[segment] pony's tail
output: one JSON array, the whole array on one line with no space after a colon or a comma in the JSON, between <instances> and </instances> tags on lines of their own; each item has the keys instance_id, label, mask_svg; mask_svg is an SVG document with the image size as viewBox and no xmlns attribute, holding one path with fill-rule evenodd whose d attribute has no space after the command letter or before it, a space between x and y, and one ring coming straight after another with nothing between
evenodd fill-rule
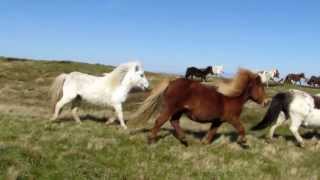
<instances>
[{"instance_id":1,"label":"pony's tail","mask_svg":"<svg viewBox=\"0 0 320 180\"><path fill-rule=\"evenodd\" d=\"M55 78L52 84L50 89L51 101L52 109L54 113L56 103L60 100L63 95L63 86L65 81L66 75L67 74L61 74Z\"/></svg>"},{"instance_id":2,"label":"pony's tail","mask_svg":"<svg viewBox=\"0 0 320 180\"><path fill-rule=\"evenodd\" d=\"M185 79L188 79L190 75L190 73L191 73L189 68L188 68L185 75Z\"/></svg>"},{"instance_id":3,"label":"pony's tail","mask_svg":"<svg viewBox=\"0 0 320 180\"><path fill-rule=\"evenodd\" d=\"M273 123L278 117L281 111L284 112L286 120L287 119L289 118L289 106L291 102L292 98L292 96L288 93L278 93L278 94L274 96L271 102L271 104L269 108L262 121L251 129L252 130L256 131L257 130L261 130L267 127Z\"/></svg>"},{"instance_id":4,"label":"pony's tail","mask_svg":"<svg viewBox=\"0 0 320 180\"><path fill-rule=\"evenodd\" d=\"M171 80L167 79L165 80L164 80L157 86L152 90L149 96L145 101L141 103L141 105L137 111L133 114L129 115L127 119L129 120L128 123L133 125L135 124L139 124L146 123L159 109L163 101L163 95L167 88Z\"/></svg>"}]
</instances>

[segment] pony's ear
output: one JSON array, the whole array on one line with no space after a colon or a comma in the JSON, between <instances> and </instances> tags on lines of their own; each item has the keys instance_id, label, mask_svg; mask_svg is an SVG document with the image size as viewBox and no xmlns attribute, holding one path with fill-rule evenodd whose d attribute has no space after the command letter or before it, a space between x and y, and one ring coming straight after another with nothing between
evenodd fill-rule
<instances>
[{"instance_id":1,"label":"pony's ear","mask_svg":"<svg viewBox=\"0 0 320 180\"><path fill-rule=\"evenodd\" d=\"M135 67L135 71L138 72L140 68L139 67L137 64Z\"/></svg>"}]
</instances>

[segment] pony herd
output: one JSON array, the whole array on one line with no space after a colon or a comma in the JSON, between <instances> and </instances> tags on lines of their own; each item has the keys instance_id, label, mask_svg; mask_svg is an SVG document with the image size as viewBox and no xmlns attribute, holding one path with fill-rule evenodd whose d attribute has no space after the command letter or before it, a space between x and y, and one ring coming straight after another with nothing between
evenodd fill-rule
<instances>
[{"instance_id":1,"label":"pony herd","mask_svg":"<svg viewBox=\"0 0 320 180\"><path fill-rule=\"evenodd\" d=\"M273 69L269 71L256 71L256 72L261 78L262 83L269 87L269 83L273 81L274 82L278 84L291 84L296 85L298 82L300 86L302 85L302 81L300 80L304 80L309 86L314 87L320 87L320 75L319 77L315 76L311 76L309 80L306 78L304 73L296 73L298 74L291 73L287 75L284 79L281 79L277 81L275 80L280 78L280 74L278 69ZM199 77L201 81L207 81L207 77L208 75L212 75L221 76L224 72L224 67L221 65L217 66L207 66L207 68L188 67L185 74L185 78L188 79L195 79L195 77Z\"/></svg>"},{"instance_id":2,"label":"pony herd","mask_svg":"<svg viewBox=\"0 0 320 180\"><path fill-rule=\"evenodd\" d=\"M301 73L297 74L288 74L285 79L284 82L285 83L293 84L296 85L298 81L300 85L302 85L301 80L304 79L304 80L309 86L314 87L320 87L320 77L315 76L311 76L309 79L306 78L304 73Z\"/></svg>"},{"instance_id":3,"label":"pony herd","mask_svg":"<svg viewBox=\"0 0 320 180\"><path fill-rule=\"evenodd\" d=\"M250 100L262 106L269 104L266 94L264 83L276 77L279 78L279 70L259 72L254 72L244 69L239 69L237 73L233 79L224 79L212 85L203 84L199 81L187 79L195 75L200 76L202 80L206 80L205 76L209 73L214 74L219 74L223 73L223 67L215 68L209 66L207 69L188 68L186 76L172 80L165 79L152 89L149 96L145 99L134 113L127 117L123 117L122 105L126 100L130 91L134 88L139 88L144 90L149 88L149 83L145 75L141 63L137 62L129 62L131 63L122 64L117 67L110 73L106 73L102 76L94 76L78 72L74 72L57 76L54 81L51 89L54 114L51 120L55 121L58 117L63 107L67 104L71 103L71 108L73 117L76 122L82 123L77 113L80 101L85 101L89 103L105 106L110 106L116 111L116 117L111 117L105 124L113 123L117 118L123 129L127 129L124 119L131 121L134 120L141 122L146 122L152 117L156 117L155 123L148 137L148 143L155 143L157 140L157 134L166 121L170 121L171 126L174 128L177 139L183 144L187 146L188 142L186 140L184 131L180 126L180 118L184 113L190 120L202 123L210 123L211 125L205 137L203 138L202 143L207 144L211 143L219 127L224 123L229 123L236 129L239 135L238 142L241 145L246 144L245 129L240 120L240 116L246 102ZM276 121L270 130L269 137L272 138L275 129L287 120L291 120L290 130L296 138L299 145L303 146L303 140L298 132L299 126L312 127L320 127L320 97L311 95L305 92L297 90L290 90L287 92L282 92L277 94L273 97L268 110L265 116L261 122L251 129L254 130L259 130L267 127Z\"/></svg>"}]
</instances>

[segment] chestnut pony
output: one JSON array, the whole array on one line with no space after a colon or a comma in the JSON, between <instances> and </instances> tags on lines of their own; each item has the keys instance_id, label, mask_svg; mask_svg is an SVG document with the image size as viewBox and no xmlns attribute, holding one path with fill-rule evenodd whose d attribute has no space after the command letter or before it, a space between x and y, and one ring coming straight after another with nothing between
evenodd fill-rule
<instances>
[{"instance_id":1,"label":"chestnut pony","mask_svg":"<svg viewBox=\"0 0 320 180\"><path fill-rule=\"evenodd\" d=\"M157 118L154 126L148 139L148 143L154 143L156 140L157 134L163 124L169 120L176 132L176 136L184 145L188 145L185 138L185 135L179 124L179 120L183 113L185 114L192 120L203 123L211 123L211 126L207 134L207 138L203 138L202 142L205 144L211 143L216 132L220 125L224 122L228 122L237 130L239 135L238 143L242 144L246 142L245 134L245 130L239 118L244 105L249 99L259 104L265 103L265 95L264 86L261 81L260 76L247 70L240 69L234 79L221 81L215 86L208 86L196 81L180 78L172 81L166 80L159 84L158 87L155 87L148 98L143 102L141 106L132 117L133 118L140 122L145 122L160 109L160 113Z\"/></svg>"}]
</instances>

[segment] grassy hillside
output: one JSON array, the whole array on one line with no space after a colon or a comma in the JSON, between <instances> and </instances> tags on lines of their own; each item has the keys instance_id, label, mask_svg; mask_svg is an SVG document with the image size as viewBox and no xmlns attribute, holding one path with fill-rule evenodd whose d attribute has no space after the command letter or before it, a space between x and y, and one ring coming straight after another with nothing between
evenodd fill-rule
<instances>
[{"instance_id":1,"label":"grassy hillside","mask_svg":"<svg viewBox=\"0 0 320 180\"><path fill-rule=\"evenodd\" d=\"M51 113L49 104L48 89L54 77L63 72L79 71L97 75L111 71L113 67L96 64L88 64L64 61L45 61L19 60L12 58L0 58L0 179L160 179L320 179L320 160L318 136L309 130L302 130L307 143L306 148L300 148L295 145L295 141L287 127L280 127L276 133L278 136L273 144L268 144L262 137L266 131L255 133L248 131L248 139L249 149L242 149L235 141L237 135L232 127L226 124L221 127L215 140L211 145L202 145L199 141L208 129L208 125L198 124L190 121L183 117L182 126L186 130L187 138L191 145L187 148L180 144L172 134L172 130L169 124L165 125L160 134L161 138L156 144L149 146L146 142L148 128L152 126L152 121L140 128L128 126L130 130L126 131L120 128L118 124L108 126L104 124L107 108L97 107L83 104L81 112L83 123L80 125L75 123L72 119L69 111L64 111L60 123L48 123ZM247 129L260 120L267 109L249 103L241 117ZM125 106L125 112L132 112L137 108L136 104L144 99L148 94L140 92L132 94ZM153 73L146 73L153 87L167 75ZM286 86L270 87L267 92L270 97L277 92L298 87ZM320 90L303 88L303 90L313 93L320 93Z\"/></svg>"}]
</instances>

